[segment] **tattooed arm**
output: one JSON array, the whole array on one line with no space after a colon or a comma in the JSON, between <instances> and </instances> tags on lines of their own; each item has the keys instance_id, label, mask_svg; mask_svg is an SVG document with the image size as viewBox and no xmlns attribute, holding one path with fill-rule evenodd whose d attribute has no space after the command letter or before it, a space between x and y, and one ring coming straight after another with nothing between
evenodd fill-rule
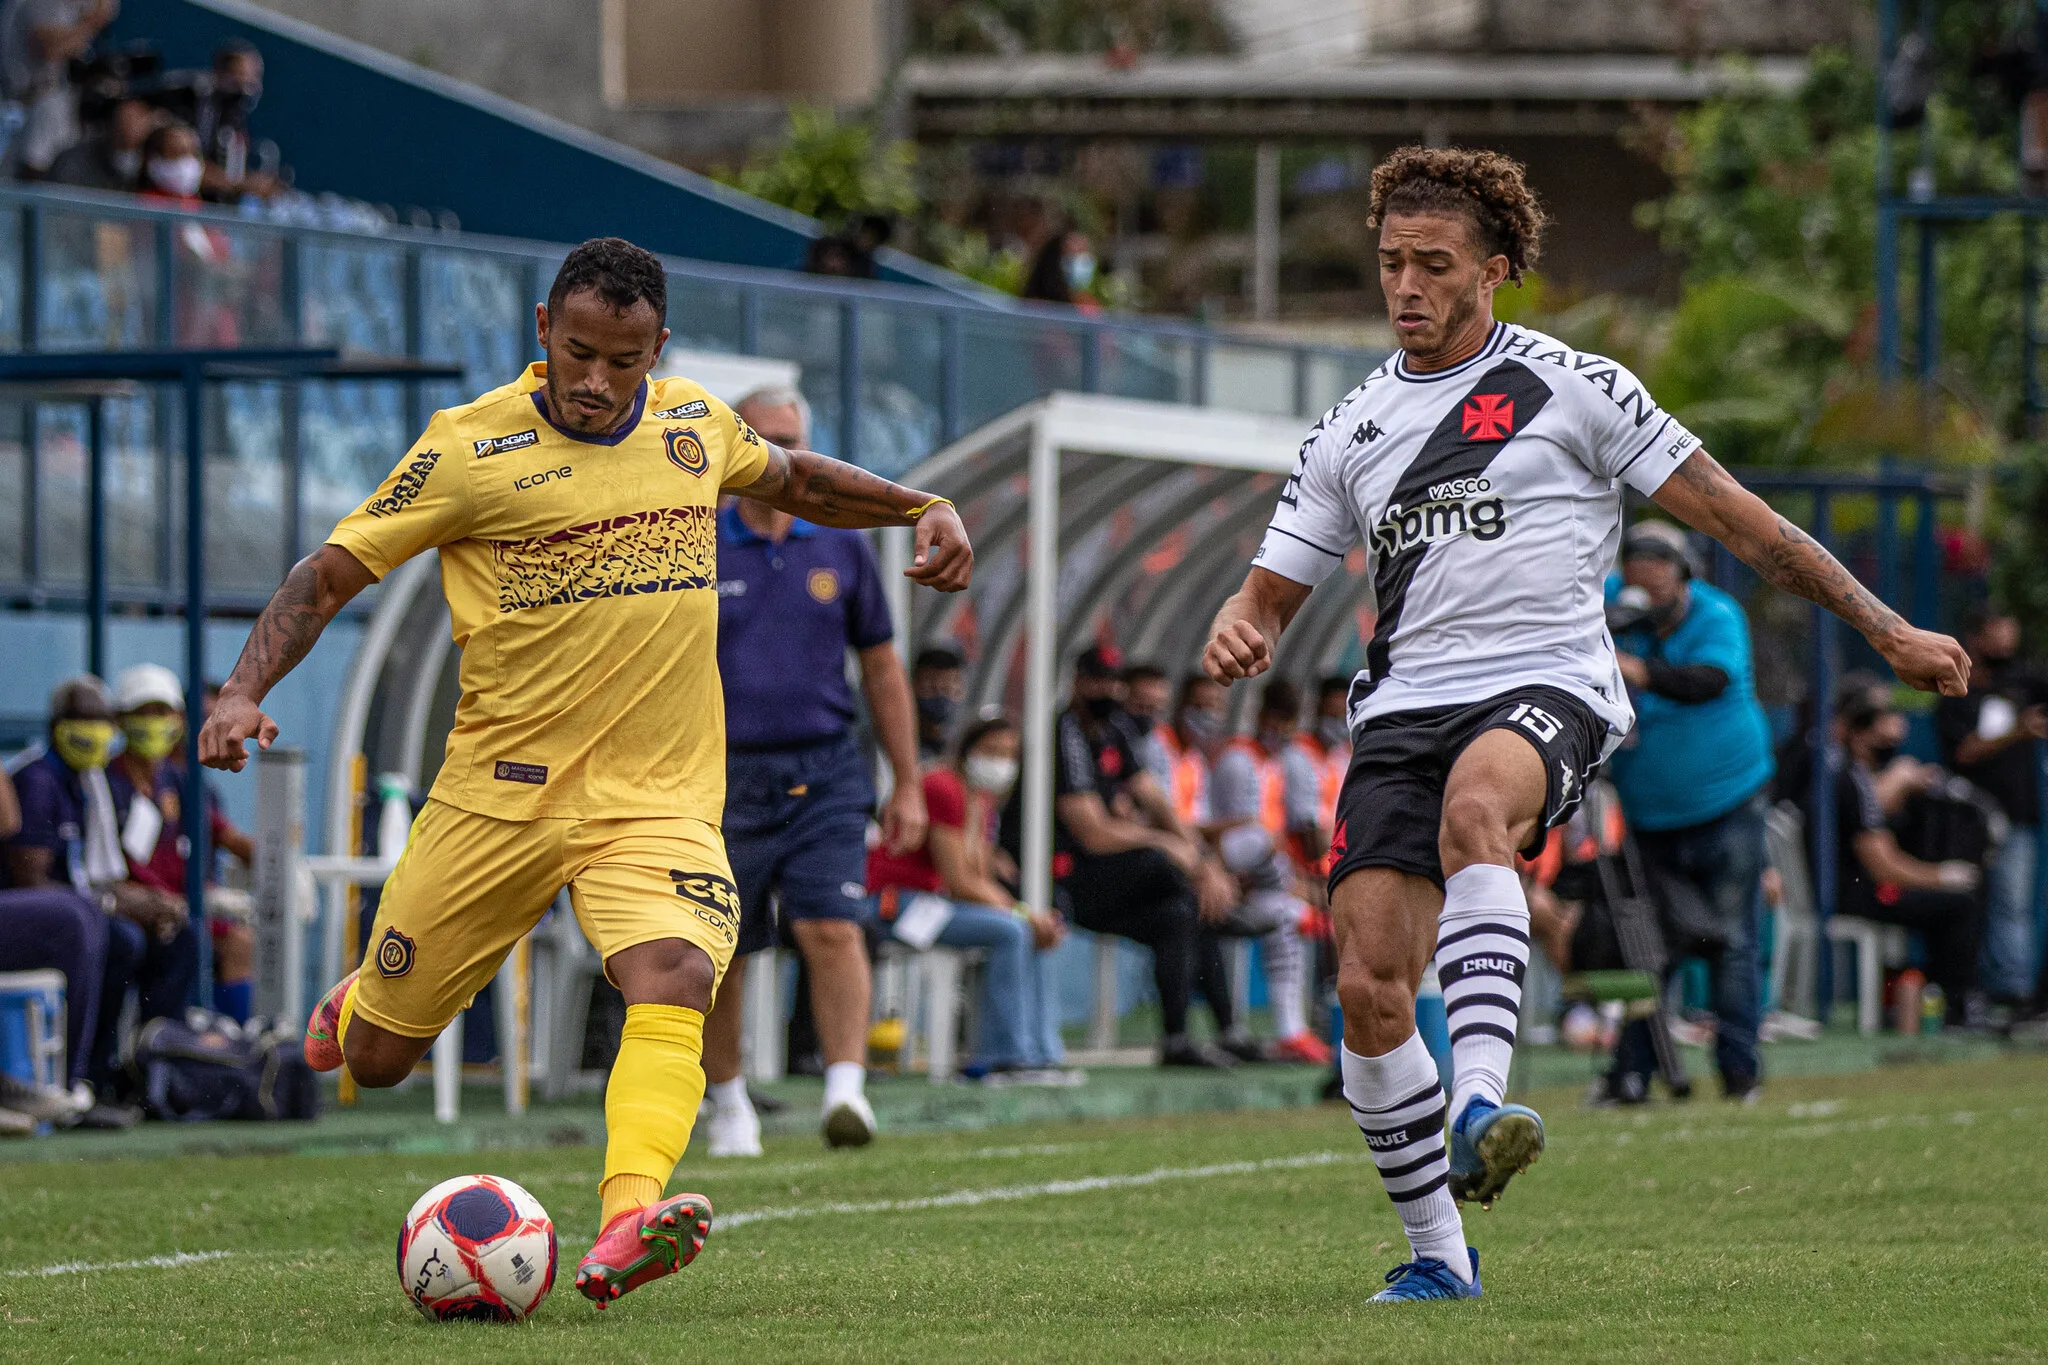
<instances>
[{"instance_id":1,"label":"tattooed arm","mask_svg":"<svg viewBox=\"0 0 2048 1365\"><path fill-rule=\"evenodd\" d=\"M850 528L915 525L916 533L912 563L905 576L942 591L958 591L969 585L974 554L956 510L947 502L934 502L934 495L905 488L857 467L805 450L786 450L766 442L767 465L755 483L727 490L820 525Z\"/></svg>"},{"instance_id":2,"label":"tattooed arm","mask_svg":"<svg viewBox=\"0 0 2048 1365\"><path fill-rule=\"evenodd\" d=\"M1966 689L1970 665L1963 647L1947 636L1914 628L1859 583L1830 553L1742 486L1704 450L1694 451L1653 495L1658 505L1689 525L1715 538L1770 583L1826 608L1862 633L1905 682L1919 689L1960 696Z\"/></svg>"},{"instance_id":3,"label":"tattooed arm","mask_svg":"<svg viewBox=\"0 0 2048 1365\"><path fill-rule=\"evenodd\" d=\"M237 662L199 736L200 759L205 766L240 772L248 758L244 743L253 737L258 747L266 750L278 735L278 725L259 708L264 697L309 652L332 617L376 578L349 551L328 543L295 565L256 621Z\"/></svg>"}]
</instances>

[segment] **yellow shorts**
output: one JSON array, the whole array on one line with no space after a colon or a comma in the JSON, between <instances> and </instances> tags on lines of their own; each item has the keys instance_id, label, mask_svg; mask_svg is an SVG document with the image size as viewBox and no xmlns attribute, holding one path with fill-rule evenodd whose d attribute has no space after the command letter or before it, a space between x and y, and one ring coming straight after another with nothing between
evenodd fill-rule
<instances>
[{"instance_id":1,"label":"yellow shorts","mask_svg":"<svg viewBox=\"0 0 2048 1365\"><path fill-rule=\"evenodd\" d=\"M582 930L606 960L626 948L658 939L681 938L709 954L721 981L735 948L740 906L719 828L705 821L681 818L500 820L430 800L413 825L406 848L387 882L370 935L355 998L355 1014L392 1032L411 1037L436 1037L494 975L517 940L533 928L565 885Z\"/></svg>"}]
</instances>

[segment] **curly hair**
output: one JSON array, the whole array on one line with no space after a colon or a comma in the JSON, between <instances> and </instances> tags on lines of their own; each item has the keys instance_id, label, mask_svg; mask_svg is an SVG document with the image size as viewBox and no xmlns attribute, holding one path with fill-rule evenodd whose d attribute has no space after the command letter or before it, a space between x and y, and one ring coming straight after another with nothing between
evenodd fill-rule
<instances>
[{"instance_id":1,"label":"curly hair","mask_svg":"<svg viewBox=\"0 0 2048 1365\"><path fill-rule=\"evenodd\" d=\"M649 251L617 237L589 239L572 249L564 260L549 291L547 302L550 314L556 314L568 294L588 289L597 293L601 301L620 314L644 299L665 323L666 312L666 273L659 258Z\"/></svg>"},{"instance_id":2,"label":"curly hair","mask_svg":"<svg viewBox=\"0 0 2048 1365\"><path fill-rule=\"evenodd\" d=\"M1472 223L1478 244L1487 255L1503 254L1509 262L1508 280L1518 283L1539 258L1541 234L1549 219L1526 179L1523 164L1499 153L1483 150L1411 146L1396 150L1377 166L1372 175L1369 227L1379 228L1390 215L1401 213L1460 214Z\"/></svg>"}]
</instances>

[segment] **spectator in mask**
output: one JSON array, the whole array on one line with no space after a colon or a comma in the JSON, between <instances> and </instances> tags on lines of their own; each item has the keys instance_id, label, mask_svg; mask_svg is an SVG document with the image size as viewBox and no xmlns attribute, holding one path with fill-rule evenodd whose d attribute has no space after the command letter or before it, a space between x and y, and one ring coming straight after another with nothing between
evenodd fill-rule
<instances>
[{"instance_id":1,"label":"spectator in mask","mask_svg":"<svg viewBox=\"0 0 2048 1365\"><path fill-rule=\"evenodd\" d=\"M932 946L985 950L980 1029L969 1071L996 1079L1031 1082L1060 1079L1043 1074L1063 1060L1051 954L1065 934L1058 912L1028 908L1000 879L994 844L995 823L1018 778L1019 735L1009 719L997 717L978 722L963 734L955 760L932 767L922 779L930 829L921 847L899 855L877 846L869 855L868 886L877 893L885 933L917 949Z\"/></svg>"},{"instance_id":2,"label":"spectator in mask","mask_svg":"<svg viewBox=\"0 0 2048 1365\"><path fill-rule=\"evenodd\" d=\"M933 762L946 753L964 694L964 655L950 644L923 648L912 663L911 686L917 710L919 753L922 762Z\"/></svg>"},{"instance_id":3,"label":"spectator in mask","mask_svg":"<svg viewBox=\"0 0 2048 1365\"><path fill-rule=\"evenodd\" d=\"M1099 307L1090 289L1096 281L1097 264L1089 238L1080 231L1070 230L1051 237L1040 247L1033 260L1022 295L1026 299L1060 303L1092 311Z\"/></svg>"},{"instance_id":4,"label":"spectator in mask","mask_svg":"<svg viewBox=\"0 0 2048 1365\"><path fill-rule=\"evenodd\" d=\"M133 880L172 895L184 896L189 849L180 814L186 772L180 751L186 725L182 687L176 675L159 664L141 664L127 670L116 681L115 696L124 742L121 754L108 766L109 787L122 828L122 844ZM253 935L249 922L249 900L245 894L216 887L210 891L208 923L214 950L214 1008L240 1022L249 1018L253 988ZM253 865L253 840L227 820L211 788L206 792L210 847L227 851L247 865Z\"/></svg>"},{"instance_id":5,"label":"spectator in mask","mask_svg":"<svg viewBox=\"0 0 2048 1365\"><path fill-rule=\"evenodd\" d=\"M249 194L267 198L280 188L275 175L252 168L248 119L262 95L264 66L260 51L239 38L222 45L214 52L209 92L199 101L195 114L195 131L203 160L201 191L207 200L232 203Z\"/></svg>"},{"instance_id":6,"label":"spectator in mask","mask_svg":"<svg viewBox=\"0 0 2048 1365\"><path fill-rule=\"evenodd\" d=\"M1974 985L1983 913L1978 894L1982 872L1974 863L1958 860L1931 863L1903 852L1886 820L1887 805L1899 804L1919 777L1920 765L1890 762L1906 732L1906 722L1891 700L1890 689L1873 675L1855 672L1844 678L1837 693L1831 743L1823 758L1830 776L1836 835L1836 913L1919 930L1927 941L1929 977L1943 989L1950 1023L1962 1024L1968 994Z\"/></svg>"},{"instance_id":7,"label":"spectator in mask","mask_svg":"<svg viewBox=\"0 0 2048 1365\"><path fill-rule=\"evenodd\" d=\"M183 897L132 880L121 844L120 826L106 772L118 730L113 703L103 681L89 674L62 682L51 695L48 750L13 774L21 811L21 828L4 848L9 884L17 889L65 885L109 914L106 962L86 1074L102 1098L116 1091L117 1025L128 990L136 990L141 1020L183 1014L197 974L197 942Z\"/></svg>"},{"instance_id":8,"label":"spectator in mask","mask_svg":"<svg viewBox=\"0 0 2048 1365\"><path fill-rule=\"evenodd\" d=\"M126 96L114 101L103 127L64 152L50 168L48 179L55 183L83 188L134 192L141 183L145 144L163 115L140 98Z\"/></svg>"},{"instance_id":9,"label":"spectator in mask","mask_svg":"<svg viewBox=\"0 0 2048 1365\"><path fill-rule=\"evenodd\" d=\"M1324 873L1335 824L1337 801L1352 752L1347 718L1350 677L1331 676L1319 683L1313 728L1297 732L1282 768L1288 784L1287 801L1290 810L1299 813L1294 831L1295 851L1304 872ZM1310 808L1315 812L1313 822L1304 817Z\"/></svg>"},{"instance_id":10,"label":"spectator in mask","mask_svg":"<svg viewBox=\"0 0 2048 1365\"><path fill-rule=\"evenodd\" d=\"M193 129L182 123L166 122L153 129L144 144L140 193L143 198L180 208L195 208L201 205L200 192L203 170L199 140Z\"/></svg>"},{"instance_id":11,"label":"spectator in mask","mask_svg":"<svg viewBox=\"0 0 2048 1365\"><path fill-rule=\"evenodd\" d=\"M78 93L70 79L70 63L90 52L101 31L118 15L118 0L7 0L0 12L0 79L6 98L21 105L27 118L20 136L20 166L24 179L40 179L79 138Z\"/></svg>"},{"instance_id":12,"label":"spectator in mask","mask_svg":"<svg viewBox=\"0 0 2048 1365\"><path fill-rule=\"evenodd\" d=\"M1759 1085L1761 878L1764 865L1766 793L1775 769L1768 722L1754 695L1749 625L1738 602L1712 585L1693 581L1694 567L1685 531L1670 523L1644 522L1623 538L1622 583L1612 613L1619 663L1638 716L1635 730L1609 763L1628 824L1633 828L1677 954L1700 956L1708 963L1716 1021L1716 1059L1726 1097L1747 1100ZM1636 1048L1617 1058L1617 1069L1645 1079L1652 1067L1645 1032L1638 1030Z\"/></svg>"},{"instance_id":13,"label":"spectator in mask","mask_svg":"<svg viewBox=\"0 0 2048 1365\"><path fill-rule=\"evenodd\" d=\"M1171 688L1164 670L1154 663L1136 663L1126 667L1122 675L1126 693L1122 717L1128 723L1141 764L1170 790L1166 775L1172 744L1168 713L1171 700Z\"/></svg>"},{"instance_id":14,"label":"spectator in mask","mask_svg":"<svg viewBox=\"0 0 2048 1365\"><path fill-rule=\"evenodd\" d=\"M1987 869L1987 918L1979 962L1980 981L1994 1007L2008 1013L2025 1008L2033 991L2035 866L2041 811L2039 789L2042 739L2048 734L2048 681L2020 664L2020 624L2011 614L1979 608L1966 619L1962 638L1971 658L1971 673L1966 696L1939 698L1934 719L1945 762L1987 796L2009 821L2009 830Z\"/></svg>"}]
</instances>

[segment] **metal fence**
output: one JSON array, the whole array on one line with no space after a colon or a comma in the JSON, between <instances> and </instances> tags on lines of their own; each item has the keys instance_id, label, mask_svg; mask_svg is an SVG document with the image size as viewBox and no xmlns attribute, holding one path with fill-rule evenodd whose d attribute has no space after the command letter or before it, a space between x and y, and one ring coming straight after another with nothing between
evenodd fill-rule
<instances>
[{"instance_id":1,"label":"metal fence","mask_svg":"<svg viewBox=\"0 0 2048 1365\"><path fill-rule=\"evenodd\" d=\"M253 610L294 560L375 485L434 410L511 379L535 353L532 313L566 248L554 244L406 230L370 235L152 208L122 196L17 186L0 188L0 351L304 345L463 364L465 383L297 381L221 385L205 414L208 579L213 610ZM977 304L916 287L852 282L670 259L671 346L793 360L816 415L815 446L886 474L907 470L947 442L1026 401L1060 388L1307 417L1329 406L1378 362L1374 354L1238 338L1168 321L1088 316L1057 306ZM0 599L21 606L66 606L81 600L86 574L86 406L55 391L0 393L0 570ZM176 393L140 388L107 401L105 501L113 600L158 608L175 602L182 582L182 461L173 456L183 424Z\"/></svg>"}]
</instances>

